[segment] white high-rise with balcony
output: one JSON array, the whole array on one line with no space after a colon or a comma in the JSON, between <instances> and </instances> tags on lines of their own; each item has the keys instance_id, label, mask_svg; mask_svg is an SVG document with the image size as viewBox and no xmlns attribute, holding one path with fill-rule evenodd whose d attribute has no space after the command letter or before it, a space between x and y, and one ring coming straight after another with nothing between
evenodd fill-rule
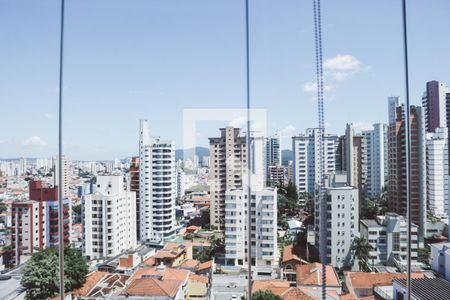
<instances>
[{"instance_id":1,"label":"white high-rise with balcony","mask_svg":"<svg viewBox=\"0 0 450 300\"><path fill-rule=\"evenodd\" d=\"M96 184L96 193L85 195L82 200L84 209L83 214L84 241L83 248L85 254L91 258L112 257L117 255L126 250L133 249L137 246L136 237L136 194L126 189L127 184L124 180L123 176L98 176Z\"/></svg>"},{"instance_id":2,"label":"white high-rise with balcony","mask_svg":"<svg viewBox=\"0 0 450 300\"><path fill-rule=\"evenodd\" d=\"M306 134L292 137L293 163L293 169L294 183L296 184L298 192L308 192L313 193L315 189L316 185L320 178L320 171L319 155L321 132L319 128L310 128L306 130ZM337 135L330 135L326 134L324 138L325 154L325 173L328 174L335 171L337 141L338 137Z\"/></svg>"},{"instance_id":3,"label":"white high-rise with balcony","mask_svg":"<svg viewBox=\"0 0 450 300\"><path fill-rule=\"evenodd\" d=\"M358 189L347 185L347 174L343 172L338 174L333 173L328 175L326 184L327 202L327 209L326 213L327 225L327 246L326 248L327 262L337 268L352 266L352 260L353 256L351 250L353 239L358 236L359 212L359 194ZM316 225L319 229L321 214L318 203L315 210L320 213L316 213ZM319 235L315 239L319 242ZM320 231L316 230L317 235Z\"/></svg>"},{"instance_id":4,"label":"white high-rise with balcony","mask_svg":"<svg viewBox=\"0 0 450 300\"><path fill-rule=\"evenodd\" d=\"M165 141L154 137L150 137L149 133L147 120L140 120L140 134L139 155L140 161L139 170L140 210L140 240L144 243L163 243L165 239L173 238L175 234L176 219L175 218L175 204L177 192L176 177L175 148L173 141Z\"/></svg>"},{"instance_id":5,"label":"white high-rise with balcony","mask_svg":"<svg viewBox=\"0 0 450 300\"><path fill-rule=\"evenodd\" d=\"M262 180L256 176L252 175L251 204L251 236L252 265L255 266L255 272L260 275L272 276L276 267L278 266L279 255L279 251L277 243L277 192L276 188L263 188ZM248 238L247 221L247 190L241 188L226 190L225 203L225 258L228 265L244 267L248 266L247 253L249 247L247 243Z\"/></svg>"},{"instance_id":6,"label":"white high-rise with balcony","mask_svg":"<svg viewBox=\"0 0 450 300\"><path fill-rule=\"evenodd\" d=\"M384 187L387 182L388 178L388 128L387 124L377 123L373 125L373 130L367 130L362 132L365 152L365 168L365 190L368 197L378 197L382 192Z\"/></svg>"},{"instance_id":7,"label":"white high-rise with balcony","mask_svg":"<svg viewBox=\"0 0 450 300\"><path fill-rule=\"evenodd\" d=\"M434 133L426 133L426 142L427 190L428 211L434 216L442 218L447 218L449 213L449 194L448 189L449 185L448 136L448 130L444 127L437 127Z\"/></svg>"}]
</instances>

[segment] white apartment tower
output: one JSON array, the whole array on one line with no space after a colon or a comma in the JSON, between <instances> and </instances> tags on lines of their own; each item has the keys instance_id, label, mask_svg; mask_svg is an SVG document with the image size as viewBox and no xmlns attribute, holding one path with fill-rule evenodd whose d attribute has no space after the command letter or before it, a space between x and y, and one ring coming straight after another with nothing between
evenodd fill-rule
<instances>
[{"instance_id":1,"label":"white apartment tower","mask_svg":"<svg viewBox=\"0 0 450 300\"><path fill-rule=\"evenodd\" d=\"M353 256L351 249L354 238L358 236L359 212L359 193L358 189L347 185L347 175L346 172L337 174L329 174L327 177L327 185L326 189L327 197L327 209L326 213L327 223L327 262L337 268L347 267L351 267ZM317 235L319 233L320 221L320 212L316 216ZM316 240L319 241L319 236L316 236ZM321 251L326 249L320 247ZM315 209L318 210L318 204Z\"/></svg>"},{"instance_id":2,"label":"white apartment tower","mask_svg":"<svg viewBox=\"0 0 450 300\"><path fill-rule=\"evenodd\" d=\"M176 180L175 147L173 141L166 141L156 138L150 137L149 133L147 120L140 120L139 166L140 214L140 241L146 243L163 243L165 239L173 238L175 234L176 219L175 218L175 204L177 191Z\"/></svg>"},{"instance_id":3,"label":"white apartment tower","mask_svg":"<svg viewBox=\"0 0 450 300\"><path fill-rule=\"evenodd\" d=\"M62 162L62 191L63 197L67 197L69 194L70 169L70 162L67 156L62 156L61 160ZM59 161L58 156L57 156L53 158L54 178L54 186L59 186Z\"/></svg>"},{"instance_id":4,"label":"white apartment tower","mask_svg":"<svg viewBox=\"0 0 450 300\"><path fill-rule=\"evenodd\" d=\"M449 184L448 136L448 131L446 127L437 127L434 133L426 133L426 159L427 191L428 211L434 216L442 218L447 218L449 214L449 190L448 192Z\"/></svg>"},{"instance_id":5,"label":"white apartment tower","mask_svg":"<svg viewBox=\"0 0 450 300\"><path fill-rule=\"evenodd\" d=\"M308 192L313 193L317 183L320 179L320 174L319 170L320 166L318 153L320 144L321 132L319 128L310 128L306 130L306 134L292 137L293 163L293 171L294 183L296 184L298 192ZM326 134L324 138L325 156L325 174L335 172L336 150L338 136Z\"/></svg>"},{"instance_id":6,"label":"white apartment tower","mask_svg":"<svg viewBox=\"0 0 450 300\"><path fill-rule=\"evenodd\" d=\"M372 198L379 196L382 192L388 179L388 128L387 124L377 123L373 125L373 130L367 130L362 132L365 152L365 189L366 195Z\"/></svg>"},{"instance_id":7,"label":"white apartment tower","mask_svg":"<svg viewBox=\"0 0 450 300\"><path fill-rule=\"evenodd\" d=\"M259 275L272 276L275 268L278 266L279 252L277 242L277 192L276 188L263 188L262 177L252 175L251 204L251 236L252 266L255 266L254 270ZM226 191L225 206L225 254L226 264L231 265L244 267L248 266L247 253L249 247L247 243L248 232L247 224L248 220L247 211L247 189L238 188L236 189L230 189Z\"/></svg>"},{"instance_id":8,"label":"white apartment tower","mask_svg":"<svg viewBox=\"0 0 450 300\"><path fill-rule=\"evenodd\" d=\"M83 216L84 240L83 248L85 255L89 256L91 259L103 257L112 257L117 255L126 250L133 249L137 246L136 229L136 193L126 189L127 184L122 176L97 176L96 193L85 195L82 200L84 209Z\"/></svg>"}]
</instances>

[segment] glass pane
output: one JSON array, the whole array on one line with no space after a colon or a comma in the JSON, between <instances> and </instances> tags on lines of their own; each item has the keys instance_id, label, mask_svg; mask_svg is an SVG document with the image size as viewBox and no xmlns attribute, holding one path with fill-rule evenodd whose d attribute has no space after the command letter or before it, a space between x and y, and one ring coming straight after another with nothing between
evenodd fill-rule
<instances>
[{"instance_id":1,"label":"glass pane","mask_svg":"<svg viewBox=\"0 0 450 300\"><path fill-rule=\"evenodd\" d=\"M204 299L247 299L250 288L254 299L343 299L373 297L380 299L446 299L450 289L448 243L449 206L449 153L448 140L450 89L446 72L450 66L447 37L449 2L439 1L406 3L409 59L409 108L406 94L401 1L282 1L65 1L65 20L62 92L59 88L59 51L62 1L27 2L0 0L0 127L0 273L0 299L42 299L59 297L59 257L64 252L65 298ZM58 94L63 98L62 156L58 150ZM64 239L65 252L58 251L61 231ZM322 96L324 119L320 118Z\"/></svg>"}]
</instances>

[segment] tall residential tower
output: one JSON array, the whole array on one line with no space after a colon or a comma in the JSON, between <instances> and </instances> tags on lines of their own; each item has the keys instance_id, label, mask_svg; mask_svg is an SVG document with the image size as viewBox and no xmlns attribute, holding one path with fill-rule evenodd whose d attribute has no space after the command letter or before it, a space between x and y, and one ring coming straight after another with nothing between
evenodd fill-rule
<instances>
[{"instance_id":1,"label":"tall residential tower","mask_svg":"<svg viewBox=\"0 0 450 300\"><path fill-rule=\"evenodd\" d=\"M172 238L175 234L176 221L175 216L176 184L175 149L173 141L165 141L155 137L150 137L149 133L147 120L140 120L139 168L139 197L140 201L139 206L140 240L144 243L161 243L166 239Z\"/></svg>"}]
</instances>

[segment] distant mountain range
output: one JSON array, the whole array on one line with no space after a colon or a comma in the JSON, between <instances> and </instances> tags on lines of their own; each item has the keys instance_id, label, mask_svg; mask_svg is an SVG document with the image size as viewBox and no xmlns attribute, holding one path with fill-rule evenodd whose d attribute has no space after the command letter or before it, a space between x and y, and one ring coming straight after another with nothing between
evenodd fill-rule
<instances>
[{"instance_id":1,"label":"distant mountain range","mask_svg":"<svg viewBox=\"0 0 450 300\"><path fill-rule=\"evenodd\" d=\"M191 161L194 157L194 154L198 156L200 161L205 156L209 156L209 148L203 147L194 147L196 148L182 149L177 149L175 152L175 157L177 161L181 159L191 159Z\"/></svg>"}]
</instances>

